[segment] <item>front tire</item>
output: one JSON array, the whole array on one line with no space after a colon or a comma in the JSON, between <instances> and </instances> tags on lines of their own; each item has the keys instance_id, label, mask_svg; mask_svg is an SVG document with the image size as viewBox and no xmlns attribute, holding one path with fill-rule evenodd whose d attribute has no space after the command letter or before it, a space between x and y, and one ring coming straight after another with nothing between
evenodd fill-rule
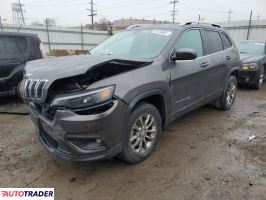
<instances>
[{"instance_id":1,"label":"front tire","mask_svg":"<svg viewBox=\"0 0 266 200\"><path fill-rule=\"evenodd\" d=\"M18 100L18 101L22 101L22 97L20 93L20 88L22 80L18 81L18 83L16 87L16 96Z\"/></svg>"},{"instance_id":2,"label":"front tire","mask_svg":"<svg viewBox=\"0 0 266 200\"><path fill-rule=\"evenodd\" d=\"M259 90L262 86L263 85L264 77L264 72L261 74L260 74L258 79L255 85L255 89Z\"/></svg>"},{"instance_id":3,"label":"front tire","mask_svg":"<svg viewBox=\"0 0 266 200\"><path fill-rule=\"evenodd\" d=\"M128 163L133 164L139 163L148 158L156 146L157 145L162 128L162 122L160 114L156 107L151 104L147 103L142 103L138 105L130 115L125 135L124 146L123 150L120 156L124 161Z\"/></svg>"},{"instance_id":4,"label":"front tire","mask_svg":"<svg viewBox=\"0 0 266 200\"><path fill-rule=\"evenodd\" d=\"M237 90L237 80L235 76L230 76L230 77L227 82L226 87L224 89L223 93L219 99L214 103L215 107L222 110L227 110L231 109L231 108L235 101Z\"/></svg>"}]
</instances>

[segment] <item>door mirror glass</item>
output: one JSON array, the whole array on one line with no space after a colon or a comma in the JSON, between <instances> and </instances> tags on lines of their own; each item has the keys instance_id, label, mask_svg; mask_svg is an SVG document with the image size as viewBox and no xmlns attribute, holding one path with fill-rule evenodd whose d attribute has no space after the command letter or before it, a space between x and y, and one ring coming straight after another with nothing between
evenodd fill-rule
<instances>
[{"instance_id":1,"label":"door mirror glass","mask_svg":"<svg viewBox=\"0 0 266 200\"><path fill-rule=\"evenodd\" d=\"M175 55L172 56L172 60L174 61L179 60L193 60L197 58L197 52L193 49L185 48L181 48L183 49L178 49L175 54Z\"/></svg>"}]
</instances>

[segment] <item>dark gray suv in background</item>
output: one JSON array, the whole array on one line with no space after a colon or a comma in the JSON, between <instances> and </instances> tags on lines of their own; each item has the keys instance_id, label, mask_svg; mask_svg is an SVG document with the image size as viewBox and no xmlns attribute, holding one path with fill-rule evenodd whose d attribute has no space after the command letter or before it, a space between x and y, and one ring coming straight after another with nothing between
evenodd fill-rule
<instances>
[{"instance_id":1,"label":"dark gray suv in background","mask_svg":"<svg viewBox=\"0 0 266 200\"><path fill-rule=\"evenodd\" d=\"M40 47L41 42L37 35L33 34L12 32L0 32L0 97L12 95L19 94L18 91L19 85L23 78L23 73L26 62L29 61L43 58L44 55Z\"/></svg>"},{"instance_id":2,"label":"dark gray suv in background","mask_svg":"<svg viewBox=\"0 0 266 200\"><path fill-rule=\"evenodd\" d=\"M49 151L62 158L66 159L87 161L111 158L117 156L129 163L139 163L148 157L157 144L162 129L175 119L201 106L211 103L220 109L227 110L233 105L236 95L240 61L239 52L230 36L217 25L188 23L184 25L157 25L133 26L126 30L118 33L97 46L87 55L55 58L29 62L26 67L26 73L21 89L21 94L30 107L32 119L36 127L40 140Z\"/></svg>"},{"instance_id":3,"label":"dark gray suv in background","mask_svg":"<svg viewBox=\"0 0 266 200\"><path fill-rule=\"evenodd\" d=\"M238 83L241 85L245 85L254 87L255 89L259 89L261 88L266 77L265 75L266 73L266 42L253 41L249 40L245 40L240 42L239 43L238 41L237 46L240 52L240 61L241 59L240 67L240 71Z\"/></svg>"}]
</instances>

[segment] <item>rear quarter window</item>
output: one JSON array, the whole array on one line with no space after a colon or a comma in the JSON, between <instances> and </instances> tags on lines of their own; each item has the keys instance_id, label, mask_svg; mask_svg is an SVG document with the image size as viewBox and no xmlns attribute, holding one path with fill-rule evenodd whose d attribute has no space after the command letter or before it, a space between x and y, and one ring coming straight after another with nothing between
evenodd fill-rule
<instances>
[{"instance_id":1,"label":"rear quarter window","mask_svg":"<svg viewBox=\"0 0 266 200\"><path fill-rule=\"evenodd\" d=\"M25 52L26 48L26 41L24 37L20 37L6 36L0 36L0 55L6 55L23 54Z\"/></svg>"},{"instance_id":2,"label":"rear quarter window","mask_svg":"<svg viewBox=\"0 0 266 200\"><path fill-rule=\"evenodd\" d=\"M223 51L223 45L219 32L211 30L204 30L206 36L207 44L208 54L212 54L215 53L222 51Z\"/></svg>"},{"instance_id":3,"label":"rear quarter window","mask_svg":"<svg viewBox=\"0 0 266 200\"><path fill-rule=\"evenodd\" d=\"M232 44L229 38L225 33L221 33L222 42L223 42L224 49L227 49L231 47L232 45Z\"/></svg>"}]
</instances>

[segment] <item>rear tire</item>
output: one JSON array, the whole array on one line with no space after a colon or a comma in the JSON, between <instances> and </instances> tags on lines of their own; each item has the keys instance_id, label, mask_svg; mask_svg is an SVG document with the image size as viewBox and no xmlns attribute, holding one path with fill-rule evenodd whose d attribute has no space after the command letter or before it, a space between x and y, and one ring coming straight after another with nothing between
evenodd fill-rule
<instances>
[{"instance_id":1,"label":"rear tire","mask_svg":"<svg viewBox=\"0 0 266 200\"><path fill-rule=\"evenodd\" d=\"M237 89L237 80L235 76L230 76L230 77L227 82L226 87L224 89L223 93L220 98L216 100L213 104L216 108L223 110L227 110L231 109L231 108L234 103L236 97Z\"/></svg>"},{"instance_id":2,"label":"rear tire","mask_svg":"<svg viewBox=\"0 0 266 200\"><path fill-rule=\"evenodd\" d=\"M139 163L148 158L156 146L158 142L161 133L162 127L162 122L160 114L156 107L151 104L147 103L142 103L137 106L131 114L130 113L128 124L125 135L124 146L123 150L119 157L126 162L131 164L135 164Z\"/></svg>"}]
</instances>

